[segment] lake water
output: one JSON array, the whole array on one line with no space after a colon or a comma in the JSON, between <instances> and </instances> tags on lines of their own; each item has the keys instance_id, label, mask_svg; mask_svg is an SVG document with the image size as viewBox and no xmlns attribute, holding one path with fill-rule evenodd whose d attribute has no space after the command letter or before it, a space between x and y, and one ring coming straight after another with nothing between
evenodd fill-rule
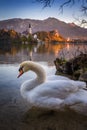
<instances>
[{"instance_id":1,"label":"lake water","mask_svg":"<svg viewBox=\"0 0 87 130\"><path fill-rule=\"evenodd\" d=\"M33 118L32 114L28 116L30 116L28 119L24 117L29 109L28 103L22 99L21 95L20 94L20 87L23 82L27 79L29 78L30 79L34 77L35 76L33 72L30 72L30 74L27 74L22 77L19 79L17 79L18 72L18 68L20 63L25 60L32 60L38 62L42 65L43 65L48 75L55 73L54 60L58 57L63 57L69 59L74 57L82 52L83 52L87 53L87 44L68 44L70 43L62 44L58 44L44 43L46 44L42 44L22 45L18 45L14 46L14 45L8 48L6 45L2 47L0 45L0 130L54 130L65 122L61 121L61 124L60 121L58 126L56 126L54 121L53 120L55 128L53 126L51 127L48 125L47 127L43 126L43 121L46 120L46 117L42 117L37 120L39 121L36 121L36 117ZM87 118L83 117L84 116L77 115L76 118L78 121L75 125L77 126L72 130L87 130ZM68 129L66 124L65 123L64 128L60 126L60 130ZM33 112L31 109L31 113L33 113L35 114L36 112L34 108ZM70 116L72 116L73 115L68 115L67 121L69 121ZM53 119L54 120L55 115L52 116L51 123ZM47 119L49 123L50 121L49 117L48 116ZM74 122L72 122L70 127L72 127ZM83 121L83 120L85 119L85 125ZM62 118L60 118L57 117L58 119L59 120ZM82 122L82 125L79 123ZM66 120L64 117L64 121ZM63 115L64 114L60 115L63 116ZM81 118L80 120L78 119ZM31 116L31 120L30 118Z\"/></svg>"}]
</instances>

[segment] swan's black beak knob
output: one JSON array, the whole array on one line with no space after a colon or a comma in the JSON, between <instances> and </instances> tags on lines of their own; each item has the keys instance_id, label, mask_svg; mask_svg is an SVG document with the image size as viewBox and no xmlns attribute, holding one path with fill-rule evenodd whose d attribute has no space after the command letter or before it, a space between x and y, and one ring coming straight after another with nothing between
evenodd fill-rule
<instances>
[{"instance_id":1,"label":"swan's black beak knob","mask_svg":"<svg viewBox=\"0 0 87 130\"><path fill-rule=\"evenodd\" d=\"M24 72L23 71L23 67L20 67L19 69L19 73L17 77L18 79Z\"/></svg>"}]
</instances>

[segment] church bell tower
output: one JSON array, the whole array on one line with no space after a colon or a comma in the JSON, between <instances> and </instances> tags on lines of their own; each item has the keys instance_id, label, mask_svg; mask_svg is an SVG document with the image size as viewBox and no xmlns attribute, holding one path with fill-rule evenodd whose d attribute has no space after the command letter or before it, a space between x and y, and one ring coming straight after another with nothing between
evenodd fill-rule
<instances>
[{"instance_id":1,"label":"church bell tower","mask_svg":"<svg viewBox=\"0 0 87 130\"><path fill-rule=\"evenodd\" d=\"M32 30L30 22L29 24L29 29L28 27L29 32L28 30L29 34L32 34Z\"/></svg>"}]
</instances>

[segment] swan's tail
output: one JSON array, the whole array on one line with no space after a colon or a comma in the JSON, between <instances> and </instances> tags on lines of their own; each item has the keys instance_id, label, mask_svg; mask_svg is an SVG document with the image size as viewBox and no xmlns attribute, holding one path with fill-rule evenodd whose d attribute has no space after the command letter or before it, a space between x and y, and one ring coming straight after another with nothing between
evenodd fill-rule
<instances>
[{"instance_id":1,"label":"swan's tail","mask_svg":"<svg viewBox=\"0 0 87 130\"><path fill-rule=\"evenodd\" d=\"M87 88L83 88L83 89L87 91Z\"/></svg>"}]
</instances>

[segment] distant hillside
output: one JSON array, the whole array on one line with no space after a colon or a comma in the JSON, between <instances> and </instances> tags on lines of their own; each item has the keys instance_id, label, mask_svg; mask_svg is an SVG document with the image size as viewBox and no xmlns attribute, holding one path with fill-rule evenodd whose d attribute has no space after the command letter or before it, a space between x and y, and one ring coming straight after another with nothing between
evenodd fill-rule
<instances>
[{"instance_id":1,"label":"distant hillside","mask_svg":"<svg viewBox=\"0 0 87 130\"><path fill-rule=\"evenodd\" d=\"M14 19L10 19L2 21L0 21L0 29L14 29L16 31L21 33L27 30L30 22L31 26L32 26L32 32L34 33L40 31L47 31L58 30L58 31L60 34L61 35L66 38L70 37L71 38L80 38L84 39L83 38L87 40L87 29L83 28L82 28L78 26L73 23L70 23L68 24L55 18L49 18L44 20L40 20L24 19L20 19L16 18Z\"/></svg>"}]
</instances>

